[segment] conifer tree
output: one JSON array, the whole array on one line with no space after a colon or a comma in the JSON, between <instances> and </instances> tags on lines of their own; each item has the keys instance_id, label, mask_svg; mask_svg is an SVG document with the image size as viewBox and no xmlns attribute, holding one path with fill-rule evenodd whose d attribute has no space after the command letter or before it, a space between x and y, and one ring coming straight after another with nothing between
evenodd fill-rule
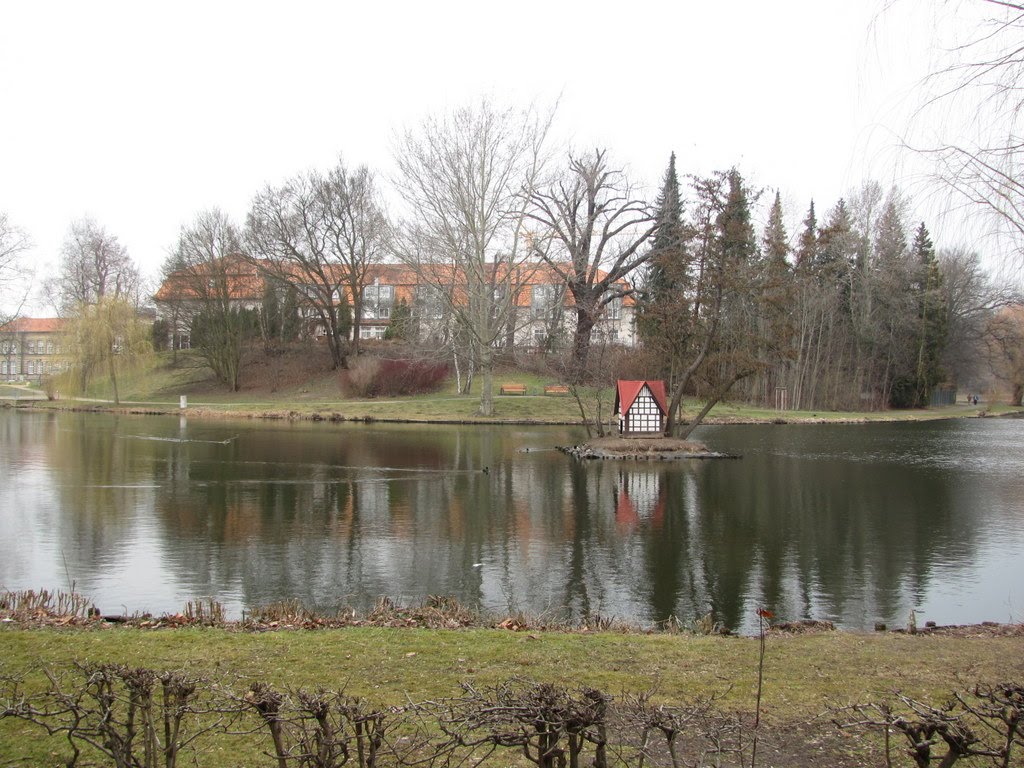
<instances>
[{"instance_id":1,"label":"conifer tree","mask_svg":"<svg viewBox=\"0 0 1024 768\"><path fill-rule=\"evenodd\" d=\"M906 252L906 235L898 204L891 196L886 204L878 221L875 236L875 266L880 269L886 270L898 267Z\"/></svg>"},{"instance_id":2,"label":"conifer tree","mask_svg":"<svg viewBox=\"0 0 1024 768\"><path fill-rule=\"evenodd\" d=\"M763 321L761 335L766 343L765 355L780 361L793 358L794 305L795 291L789 261L790 248L784 223L781 199L777 191L762 238L762 252L760 281L762 296L762 313ZM771 381L764 377L759 377L762 390L759 395L764 402L769 402L770 392L780 381Z\"/></svg>"},{"instance_id":3,"label":"conifer tree","mask_svg":"<svg viewBox=\"0 0 1024 768\"><path fill-rule=\"evenodd\" d=\"M684 226L682 219L683 212L676 166L675 152L670 155L669 164L664 177L662 187L655 204L656 227L652 239L652 257L647 280L647 293L654 302L663 297L666 292L679 289L678 282L686 277L685 261L686 255Z\"/></svg>"},{"instance_id":4,"label":"conifer tree","mask_svg":"<svg viewBox=\"0 0 1024 768\"><path fill-rule=\"evenodd\" d=\"M658 334L677 333L673 321L686 322L683 304L689 290L689 269L686 244L686 228L683 222L683 211L674 153L672 153L655 206L656 227L652 239L651 256L643 296L639 307L638 330L644 341L653 341ZM670 375L666 369L661 375ZM670 306L672 311L663 311Z\"/></svg>"},{"instance_id":5,"label":"conifer tree","mask_svg":"<svg viewBox=\"0 0 1024 768\"><path fill-rule=\"evenodd\" d=\"M739 171L735 167L725 174L726 194L715 219L714 238L709 245L709 266L719 315L708 327L707 364L699 375L708 389L703 408L678 436L685 440L705 417L712 407L724 397L736 383L760 370L764 364L760 354L764 347L759 325L763 297L756 278L756 262L757 248L751 213L751 195ZM677 386L669 406L670 421L675 417L683 391Z\"/></svg>"},{"instance_id":6,"label":"conifer tree","mask_svg":"<svg viewBox=\"0 0 1024 768\"><path fill-rule=\"evenodd\" d=\"M841 197L829 214L826 224L820 231L814 267L821 278L840 279L846 275L856 258L857 248L856 238L849 210L844 199Z\"/></svg>"},{"instance_id":7,"label":"conifer tree","mask_svg":"<svg viewBox=\"0 0 1024 768\"><path fill-rule=\"evenodd\" d=\"M923 221L916 232L912 248L916 277L913 285L918 298L918 314L919 326L916 374L916 406L922 407L928 404L931 391L943 378L940 362L945 345L947 332L947 309L943 278L928 231Z\"/></svg>"},{"instance_id":8,"label":"conifer tree","mask_svg":"<svg viewBox=\"0 0 1024 768\"><path fill-rule=\"evenodd\" d=\"M796 252L796 269L801 272L809 272L817 261L819 235L813 199L809 206L807 217L803 220L803 226Z\"/></svg>"}]
</instances>

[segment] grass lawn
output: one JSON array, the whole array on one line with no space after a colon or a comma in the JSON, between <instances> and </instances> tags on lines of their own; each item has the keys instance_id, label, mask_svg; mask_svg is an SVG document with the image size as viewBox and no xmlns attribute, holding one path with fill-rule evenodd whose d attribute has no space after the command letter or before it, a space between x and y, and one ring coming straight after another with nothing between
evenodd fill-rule
<instances>
[{"instance_id":1,"label":"grass lawn","mask_svg":"<svg viewBox=\"0 0 1024 768\"><path fill-rule=\"evenodd\" d=\"M558 383L553 378L518 370L501 370L495 374L495 416L488 418L479 416L479 381L475 382L472 394L457 394L454 377L437 393L405 397L358 399L343 397L337 371L327 371L324 361L314 356L298 365L295 357L268 358L260 365L251 365L240 392L231 393L216 383L194 352L181 352L175 365L167 352L155 357L140 369L122 373L119 383L123 408L177 413L180 395L186 395L192 415L287 416L298 418L322 417L326 418L436 421L581 423L580 410L572 396L543 395L545 385ZM759 422L819 422L918 420L1004 414L1024 411L1002 404L958 405L918 410L869 412L779 411L724 401L713 408L706 423ZM79 399L65 396L54 402L34 401L32 407L68 408L73 407L110 408L110 383L99 377ZM499 395L502 384L525 385L527 395ZM611 415L614 394L610 388L601 392L603 414ZM42 390L0 389L0 399L11 398ZM694 415L702 405L697 401L684 402L684 415ZM588 390L585 394L587 407L593 411L597 393Z\"/></svg>"},{"instance_id":2,"label":"grass lawn","mask_svg":"<svg viewBox=\"0 0 1024 768\"><path fill-rule=\"evenodd\" d=\"M570 686L590 685L613 695L654 689L660 701L679 702L697 695L723 694L723 706L752 713L757 690L758 638L596 633L584 634L549 632L530 634L488 629L445 630L372 628L254 633L216 629L145 630L119 627L104 629L24 629L9 627L0 631L0 668L8 673L75 660L122 663L164 670L185 667L217 677L227 672L247 682L260 679L280 688L340 688L378 704L393 705L457 695L459 683L467 680L483 686L518 676ZM762 708L765 729L782 728L813 720L831 706L880 699L896 690L940 704L950 692L983 681L1024 680L1024 636L975 636L876 634L824 632L799 635L768 635ZM41 729L20 721L0 719L0 766L26 759L26 764L50 764L65 748L59 740L41 737ZM240 752L223 741L213 740L205 746L202 765L229 766L252 764L254 753ZM827 719L814 726L832 733Z\"/></svg>"}]
</instances>

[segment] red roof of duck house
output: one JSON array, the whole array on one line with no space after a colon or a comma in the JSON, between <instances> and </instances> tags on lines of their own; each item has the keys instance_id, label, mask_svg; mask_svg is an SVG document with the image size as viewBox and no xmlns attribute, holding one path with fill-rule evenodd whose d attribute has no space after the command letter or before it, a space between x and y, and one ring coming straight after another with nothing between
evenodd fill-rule
<instances>
[{"instance_id":1,"label":"red roof of duck house","mask_svg":"<svg viewBox=\"0 0 1024 768\"><path fill-rule=\"evenodd\" d=\"M648 386L656 402L663 413L667 414L668 409L664 381L660 380L618 380L617 386L615 413L627 413L641 391L644 385Z\"/></svg>"}]
</instances>

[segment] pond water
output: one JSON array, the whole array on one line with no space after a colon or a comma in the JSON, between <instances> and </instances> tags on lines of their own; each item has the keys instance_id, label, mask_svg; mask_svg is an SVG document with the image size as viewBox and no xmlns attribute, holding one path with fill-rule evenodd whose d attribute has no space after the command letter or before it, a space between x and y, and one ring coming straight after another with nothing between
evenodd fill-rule
<instances>
[{"instance_id":1,"label":"pond water","mask_svg":"<svg viewBox=\"0 0 1024 768\"><path fill-rule=\"evenodd\" d=\"M518 611L573 617L596 613L645 624L676 616L684 622L711 611L716 619L741 632L756 627L755 608L765 605L781 619L824 618L860 630L880 621L904 627L913 608L922 624L1021 620L1024 609L1024 420L1001 419L837 426L793 425L704 427L697 436L715 449L743 454L740 460L691 460L675 463L577 462L552 449L583 438L578 429L553 427L493 427L212 421L4 410L0 415L0 589L75 589L91 597L104 613L179 611L190 598L215 597L236 617L255 606L291 597L327 612L348 604L365 611L383 594L405 602L440 593L492 612Z\"/></svg>"}]
</instances>

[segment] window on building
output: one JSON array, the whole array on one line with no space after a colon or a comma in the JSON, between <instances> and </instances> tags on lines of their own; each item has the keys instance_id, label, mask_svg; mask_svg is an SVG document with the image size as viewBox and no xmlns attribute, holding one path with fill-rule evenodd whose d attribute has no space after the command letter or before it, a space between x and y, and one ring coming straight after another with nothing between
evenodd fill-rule
<instances>
[{"instance_id":1,"label":"window on building","mask_svg":"<svg viewBox=\"0 0 1024 768\"><path fill-rule=\"evenodd\" d=\"M547 339L547 334L545 329L534 329L533 334L533 344L538 348L542 348L546 345Z\"/></svg>"},{"instance_id":2,"label":"window on building","mask_svg":"<svg viewBox=\"0 0 1024 768\"><path fill-rule=\"evenodd\" d=\"M30 360L27 364L27 375L35 375L35 362Z\"/></svg>"},{"instance_id":3,"label":"window on building","mask_svg":"<svg viewBox=\"0 0 1024 768\"><path fill-rule=\"evenodd\" d=\"M441 286L427 285L417 287L416 300L417 310L420 317L427 319L439 319L443 317L446 304L446 296Z\"/></svg>"},{"instance_id":4,"label":"window on building","mask_svg":"<svg viewBox=\"0 0 1024 768\"><path fill-rule=\"evenodd\" d=\"M546 320L551 318L556 312L560 298L558 286L549 284L547 285L533 285L531 291L531 314L534 319L541 319Z\"/></svg>"},{"instance_id":5,"label":"window on building","mask_svg":"<svg viewBox=\"0 0 1024 768\"><path fill-rule=\"evenodd\" d=\"M36 342L31 340L27 342L27 354L35 354L36 346Z\"/></svg>"},{"instance_id":6,"label":"window on building","mask_svg":"<svg viewBox=\"0 0 1024 768\"><path fill-rule=\"evenodd\" d=\"M604 313L604 318L611 320L617 320L621 318L623 298L620 295L613 298L605 304Z\"/></svg>"},{"instance_id":7,"label":"window on building","mask_svg":"<svg viewBox=\"0 0 1024 768\"><path fill-rule=\"evenodd\" d=\"M5 361L0 362L0 375L6 376L8 373L8 363Z\"/></svg>"},{"instance_id":8,"label":"window on building","mask_svg":"<svg viewBox=\"0 0 1024 768\"><path fill-rule=\"evenodd\" d=\"M364 287L363 296L362 318L367 319L386 319L390 317L392 307L394 303L394 286L376 284Z\"/></svg>"},{"instance_id":9,"label":"window on building","mask_svg":"<svg viewBox=\"0 0 1024 768\"><path fill-rule=\"evenodd\" d=\"M52 342L47 342L46 345L46 354L54 354L54 346Z\"/></svg>"},{"instance_id":10,"label":"window on building","mask_svg":"<svg viewBox=\"0 0 1024 768\"><path fill-rule=\"evenodd\" d=\"M360 326L360 339L379 340L384 338L386 328L383 326Z\"/></svg>"}]
</instances>

